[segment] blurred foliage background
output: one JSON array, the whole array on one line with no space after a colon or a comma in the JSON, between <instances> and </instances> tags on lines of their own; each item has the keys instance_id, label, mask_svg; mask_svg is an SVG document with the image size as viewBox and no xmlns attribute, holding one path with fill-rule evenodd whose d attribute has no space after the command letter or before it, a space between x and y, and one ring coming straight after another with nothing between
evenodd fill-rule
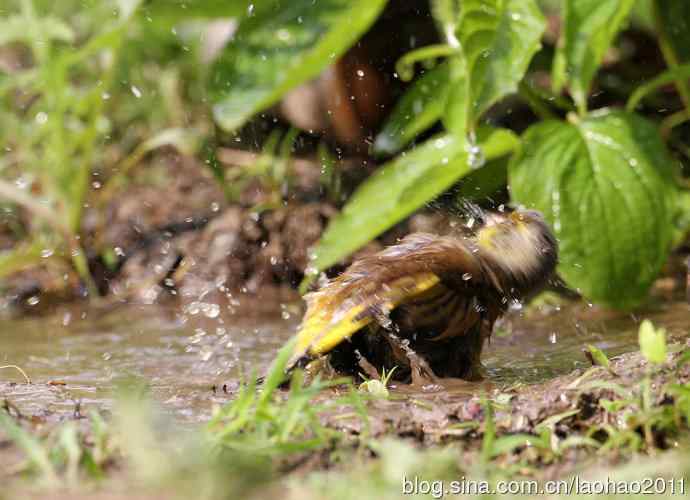
<instances>
[{"instance_id":1,"label":"blurred foliage background","mask_svg":"<svg viewBox=\"0 0 690 500\"><path fill-rule=\"evenodd\" d=\"M640 305L674 249L683 251L690 215L688 184L690 97L690 4L682 0L437 0L413 2L375 0L209 1L156 0L80 1L6 0L0 8L0 193L3 213L0 277L45 263L76 273L83 294L98 294L95 261L115 269L121 257L112 245L99 245L97 234L110 224L105 207L127 190L131 178L144 170L156 150L174 148L183 156L193 157L220 185L228 203L237 203L246 184L257 179L271 195L254 208L263 212L288 201L297 158L312 158L320 170L321 197L343 209L331 219L304 272L306 283L431 202L452 210L467 198L494 210L507 202L541 209L556 232L561 246L559 273L567 285L592 301L622 309ZM257 153L239 168L227 169L218 160L219 148ZM343 187L343 163L356 157L363 182Z\"/></svg>"}]
</instances>

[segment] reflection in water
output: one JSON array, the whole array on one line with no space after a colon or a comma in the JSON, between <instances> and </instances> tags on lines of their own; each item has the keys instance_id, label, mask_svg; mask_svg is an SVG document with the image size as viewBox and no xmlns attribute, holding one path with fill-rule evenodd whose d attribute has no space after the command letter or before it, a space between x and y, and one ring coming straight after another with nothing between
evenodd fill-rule
<instances>
[{"instance_id":1,"label":"reflection in water","mask_svg":"<svg viewBox=\"0 0 690 500\"><path fill-rule=\"evenodd\" d=\"M91 407L109 408L111 390L116 380L128 376L140 376L149 382L153 395L175 414L187 420L207 419L214 403L227 402L227 394L213 394L212 387L234 382L264 370L278 349L292 333L300 316L298 305L276 305L274 314L246 316L237 310L231 315L215 304L193 303L179 312L155 306L129 306L106 312L91 309L86 312L68 310L49 317L0 321L1 346L0 364L17 364L26 370L35 382L30 386L20 383L10 386L7 381L20 381L19 375L7 370L0 372L0 397L7 397L26 414L35 414L72 412L79 401L83 412ZM430 392L447 391L459 396L484 388L518 382L535 383L586 365L582 350L587 342L596 345L610 356L637 349L637 326L641 317L649 317L658 325L666 327L672 337L687 335L687 326L690 322L690 309L685 302L670 302L643 312L639 316L601 311L579 304L548 313L514 314L500 325L485 352L484 361L489 379L479 384L456 381ZM395 392L407 392L402 387Z\"/></svg>"}]
</instances>

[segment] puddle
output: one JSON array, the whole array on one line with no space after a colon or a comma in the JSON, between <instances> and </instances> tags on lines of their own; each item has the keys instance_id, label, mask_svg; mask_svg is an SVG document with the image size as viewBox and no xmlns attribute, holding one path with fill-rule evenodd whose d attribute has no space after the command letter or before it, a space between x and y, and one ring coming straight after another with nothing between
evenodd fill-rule
<instances>
[{"instance_id":1,"label":"puddle","mask_svg":"<svg viewBox=\"0 0 690 500\"><path fill-rule=\"evenodd\" d=\"M73 412L76 404L80 404L82 413L93 407L110 409L111 392L118 379L130 376L141 377L148 382L155 398L183 419L198 420L208 416L216 399L211 387L239 379L242 373L250 374L253 369L260 370L269 364L275 352L292 333L298 320L285 320L281 308L276 305L276 313L263 316L259 322L254 315L224 315L202 308L185 314L156 306L128 306L111 311L65 311L47 318L0 321L0 365L13 364L22 367L35 383L28 385L20 383L10 388L7 381L21 382L22 378L13 370L0 370L0 398L7 397L23 412L30 415L36 414ZM228 400L218 395L218 402Z\"/></svg>"},{"instance_id":2,"label":"puddle","mask_svg":"<svg viewBox=\"0 0 690 500\"><path fill-rule=\"evenodd\" d=\"M82 413L93 407L109 409L112 403L111 392L116 380L131 375L143 377L150 384L153 396L181 420L196 421L208 418L213 404L228 401L228 396L220 391L214 394L212 387L237 381L242 373L263 372L278 348L290 337L300 319L299 306L275 306L274 314L224 314L216 305L202 305L187 308L185 313L156 306L126 306L109 311L68 309L49 317L0 321L0 365L13 364L21 366L35 382L30 385L22 383L19 374L12 370L0 370L0 399L7 398L22 412L29 415L72 415L78 402ZM664 326L672 337L686 337L690 318L690 307L685 301L662 303L636 315L591 309L581 304L567 306L558 311L525 315L513 314L497 330L482 358L489 378L480 384L455 381L430 391L456 397L468 395L482 387L507 385L516 382L537 383L588 365L581 351L587 343L594 344L612 356L637 349L637 328L642 317L650 318L656 325Z\"/></svg>"}]
</instances>

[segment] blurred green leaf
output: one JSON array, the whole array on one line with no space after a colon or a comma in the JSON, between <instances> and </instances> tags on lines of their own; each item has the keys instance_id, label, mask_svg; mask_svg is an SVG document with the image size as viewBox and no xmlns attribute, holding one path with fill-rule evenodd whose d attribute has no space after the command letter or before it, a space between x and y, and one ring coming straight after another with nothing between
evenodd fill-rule
<instances>
[{"instance_id":1,"label":"blurred green leaf","mask_svg":"<svg viewBox=\"0 0 690 500\"><path fill-rule=\"evenodd\" d=\"M516 92L518 83L522 78L533 56L540 48L540 39L545 29L545 20L535 0L464 0L461 5L457 34L466 64L465 68L457 71L458 83L464 86L463 79L469 77L469 95L463 97L464 91L459 96L455 95L452 100L470 98L467 104L469 113L467 126L473 128L480 116L492 105L507 94ZM451 103L448 107L448 113L456 113L458 107ZM450 117L451 122L456 117Z\"/></svg>"},{"instance_id":2,"label":"blurred green leaf","mask_svg":"<svg viewBox=\"0 0 690 500\"><path fill-rule=\"evenodd\" d=\"M602 350L595 346L591 344L587 344L586 347L587 351L591 357L592 364L595 365L610 369L610 362L607 356Z\"/></svg>"},{"instance_id":3,"label":"blurred green leaf","mask_svg":"<svg viewBox=\"0 0 690 500\"><path fill-rule=\"evenodd\" d=\"M376 155L391 155L398 152L410 142L421 132L425 130L438 120L443 113L446 100L446 93L449 77L449 68L447 64L442 64L429 70L415 80L393 109L375 140L373 150Z\"/></svg>"},{"instance_id":4,"label":"blurred green leaf","mask_svg":"<svg viewBox=\"0 0 690 500\"><path fill-rule=\"evenodd\" d=\"M479 169L471 172L459 181L455 195L456 199L460 202L467 199L471 199L475 200L487 198L495 195L507 185L507 169L509 158L508 156L504 156L497 159L487 162L486 165Z\"/></svg>"},{"instance_id":5,"label":"blurred green leaf","mask_svg":"<svg viewBox=\"0 0 690 500\"><path fill-rule=\"evenodd\" d=\"M0 428L7 436L11 440L23 451L31 463L42 474L43 478L46 482L55 484L57 481L57 474L49 456L48 449L37 439L15 422L4 410L0 410Z\"/></svg>"},{"instance_id":6,"label":"blurred green leaf","mask_svg":"<svg viewBox=\"0 0 690 500\"><path fill-rule=\"evenodd\" d=\"M21 270L35 266L42 261L41 251L46 247L40 241L26 241L16 245L15 247L9 250L0 251L0 278L4 277Z\"/></svg>"},{"instance_id":7,"label":"blurred green leaf","mask_svg":"<svg viewBox=\"0 0 690 500\"><path fill-rule=\"evenodd\" d=\"M589 87L600 63L619 30L627 18L636 0L565 0L563 5L564 11L563 27L553 65L553 89L558 93L567 84L581 114L586 112Z\"/></svg>"},{"instance_id":8,"label":"blurred green leaf","mask_svg":"<svg viewBox=\"0 0 690 500\"><path fill-rule=\"evenodd\" d=\"M541 441L538 437L522 433L524 434L516 434L501 436L494 441L491 451L491 458L504 454L513 452L517 448L525 446L538 446L542 445Z\"/></svg>"},{"instance_id":9,"label":"blurred green leaf","mask_svg":"<svg viewBox=\"0 0 690 500\"><path fill-rule=\"evenodd\" d=\"M672 221L675 211L677 190L674 184L672 163L654 125L639 116L621 111L604 111L590 116L576 124L553 121L545 121L531 127L523 136L523 148L512 160L509 169L509 183L513 199L542 211L555 231L560 247L559 272L568 284L590 299L620 308L632 307L642 300L667 258L672 238Z\"/></svg>"},{"instance_id":10,"label":"blurred green leaf","mask_svg":"<svg viewBox=\"0 0 690 500\"><path fill-rule=\"evenodd\" d=\"M327 66L336 62L338 57L346 51L375 20L385 4L386 0L322 0L316 3L310 0L294 0L289 2L274 2L274 7L261 14L246 18L241 24L232 41L216 62L211 73L210 89L214 97L214 117L221 127L229 131L235 130L253 115L277 102L287 91L316 76Z\"/></svg>"},{"instance_id":11,"label":"blurred green leaf","mask_svg":"<svg viewBox=\"0 0 690 500\"><path fill-rule=\"evenodd\" d=\"M450 187L460 178L473 170L467 141L450 134L433 137L410 152L402 154L382 167L358 188L340 214L332 220L313 253L311 268L312 275L306 277L302 287L317 273L336 263L403 219ZM514 148L517 140L512 132L502 129L491 129L487 127L478 131L481 156L487 161L503 156Z\"/></svg>"},{"instance_id":12,"label":"blurred green leaf","mask_svg":"<svg viewBox=\"0 0 690 500\"><path fill-rule=\"evenodd\" d=\"M650 320L644 320L641 324L639 330L639 343L641 352L648 362L655 364L660 364L665 361L667 352L666 337L666 331L662 328L655 328Z\"/></svg>"},{"instance_id":13,"label":"blurred green leaf","mask_svg":"<svg viewBox=\"0 0 690 500\"><path fill-rule=\"evenodd\" d=\"M14 42L34 42L33 36L35 32L27 29L27 22L24 15L14 15L4 18L0 18L0 45L3 45ZM54 41L69 43L73 42L75 38L73 30L66 24L59 19L47 16L40 19L35 20L35 28L40 35L43 43Z\"/></svg>"}]
</instances>

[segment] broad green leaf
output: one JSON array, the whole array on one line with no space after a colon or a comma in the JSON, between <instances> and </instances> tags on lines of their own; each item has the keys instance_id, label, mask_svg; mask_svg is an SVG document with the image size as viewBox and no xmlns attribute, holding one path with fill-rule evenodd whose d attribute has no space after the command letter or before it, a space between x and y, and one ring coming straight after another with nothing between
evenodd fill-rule
<instances>
[{"instance_id":1,"label":"broad green leaf","mask_svg":"<svg viewBox=\"0 0 690 500\"><path fill-rule=\"evenodd\" d=\"M532 127L523 135L523 149L512 159L509 169L509 184L512 196L516 201L541 210L549 221L559 241L559 272L568 284L590 299L619 308L629 308L641 302L667 258L673 234L672 221L675 213L677 190L674 184L672 163L654 125L639 116L621 111L604 111L590 116L576 124L553 121L542 122Z\"/></svg>"},{"instance_id":2,"label":"broad green leaf","mask_svg":"<svg viewBox=\"0 0 690 500\"><path fill-rule=\"evenodd\" d=\"M374 143L373 150L376 155L391 155L399 151L415 138L419 133L425 130L440 118L444 111L449 74L448 64L442 64L428 71L416 79L400 99L386 120Z\"/></svg>"},{"instance_id":3,"label":"broad green leaf","mask_svg":"<svg viewBox=\"0 0 690 500\"><path fill-rule=\"evenodd\" d=\"M640 350L644 357L651 363L656 364L660 364L665 361L667 352L666 337L666 331L662 328L655 328L650 320L644 320L641 324L639 330L639 340Z\"/></svg>"},{"instance_id":4,"label":"broad green leaf","mask_svg":"<svg viewBox=\"0 0 690 500\"><path fill-rule=\"evenodd\" d=\"M491 156L481 168L474 169L459 181L454 193L456 199L460 204L467 199L477 200L491 197L507 186L507 168L510 154L514 152L520 145L520 138L508 129L492 129L488 127L480 127L479 132L480 137L493 133L493 142L496 146L492 151Z\"/></svg>"},{"instance_id":5,"label":"broad green leaf","mask_svg":"<svg viewBox=\"0 0 690 500\"><path fill-rule=\"evenodd\" d=\"M506 95L515 92L533 56L540 49L540 39L545 29L545 20L535 0L464 0L461 5L457 34L466 63L466 71L469 76L470 100L468 125L473 126L481 115L493 104Z\"/></svg>"},{"instance_id":6,"label":"broad green leaf","mask_svg":"<svg viewBox=\"0 0 690 500\"><path fill-rule=\"evenodd\" d=\"M457 189L454 193L455 197L460 203L464 200L468 199L477 200L491 197L496 194L507 185L507 167L509 158L506 156L487 162L482 168L473 171L461 179L458 184Z\"/></svg>"},{"instance_id":7,"label":"broad green leaf","mask_svg":"<svg viewBox=\"0 0 690 500\"><path fill-rule=\"evenodd\" d=\"M314 252L310 270L312 274L326 269L362 246L446 190L462 177L473 170L473 163L466 140L449 134L434 137L410 152L403 153L383 166L360 186L343 209L341 214L332 219ZM515 137L509 130L485 128L479 131L481 157L486 161L505 155L515 147Z\"/></svg>"},{"instance_id":8,"label":"broad green leaf","mask_svg":"<svg viewBox=\"0 0 690 500\"><path fill-rule=\"evenodd\" d=\"M591 82L606 52L634 5L635 0L564 0L563 27L553 65L553 88L558 93L567 82L573 97L581 114L586 112L588 94Z\"/></svg>"},{"instance_id":9,"label":"broad green leaf","mask_svg":"<svg viewBox=\"0 0 690 500\"><path fill-rule=\"evenodd\" d=\"M317 75L346 51L375 20L387 1L383 0L293 0L274 3L274 8L244 19L233 39L212 68L210 85L214 103L214 117L221 127L229 131L235 130L253 115L277 102L286 92Z\"/></svg>"}]
</instances>

